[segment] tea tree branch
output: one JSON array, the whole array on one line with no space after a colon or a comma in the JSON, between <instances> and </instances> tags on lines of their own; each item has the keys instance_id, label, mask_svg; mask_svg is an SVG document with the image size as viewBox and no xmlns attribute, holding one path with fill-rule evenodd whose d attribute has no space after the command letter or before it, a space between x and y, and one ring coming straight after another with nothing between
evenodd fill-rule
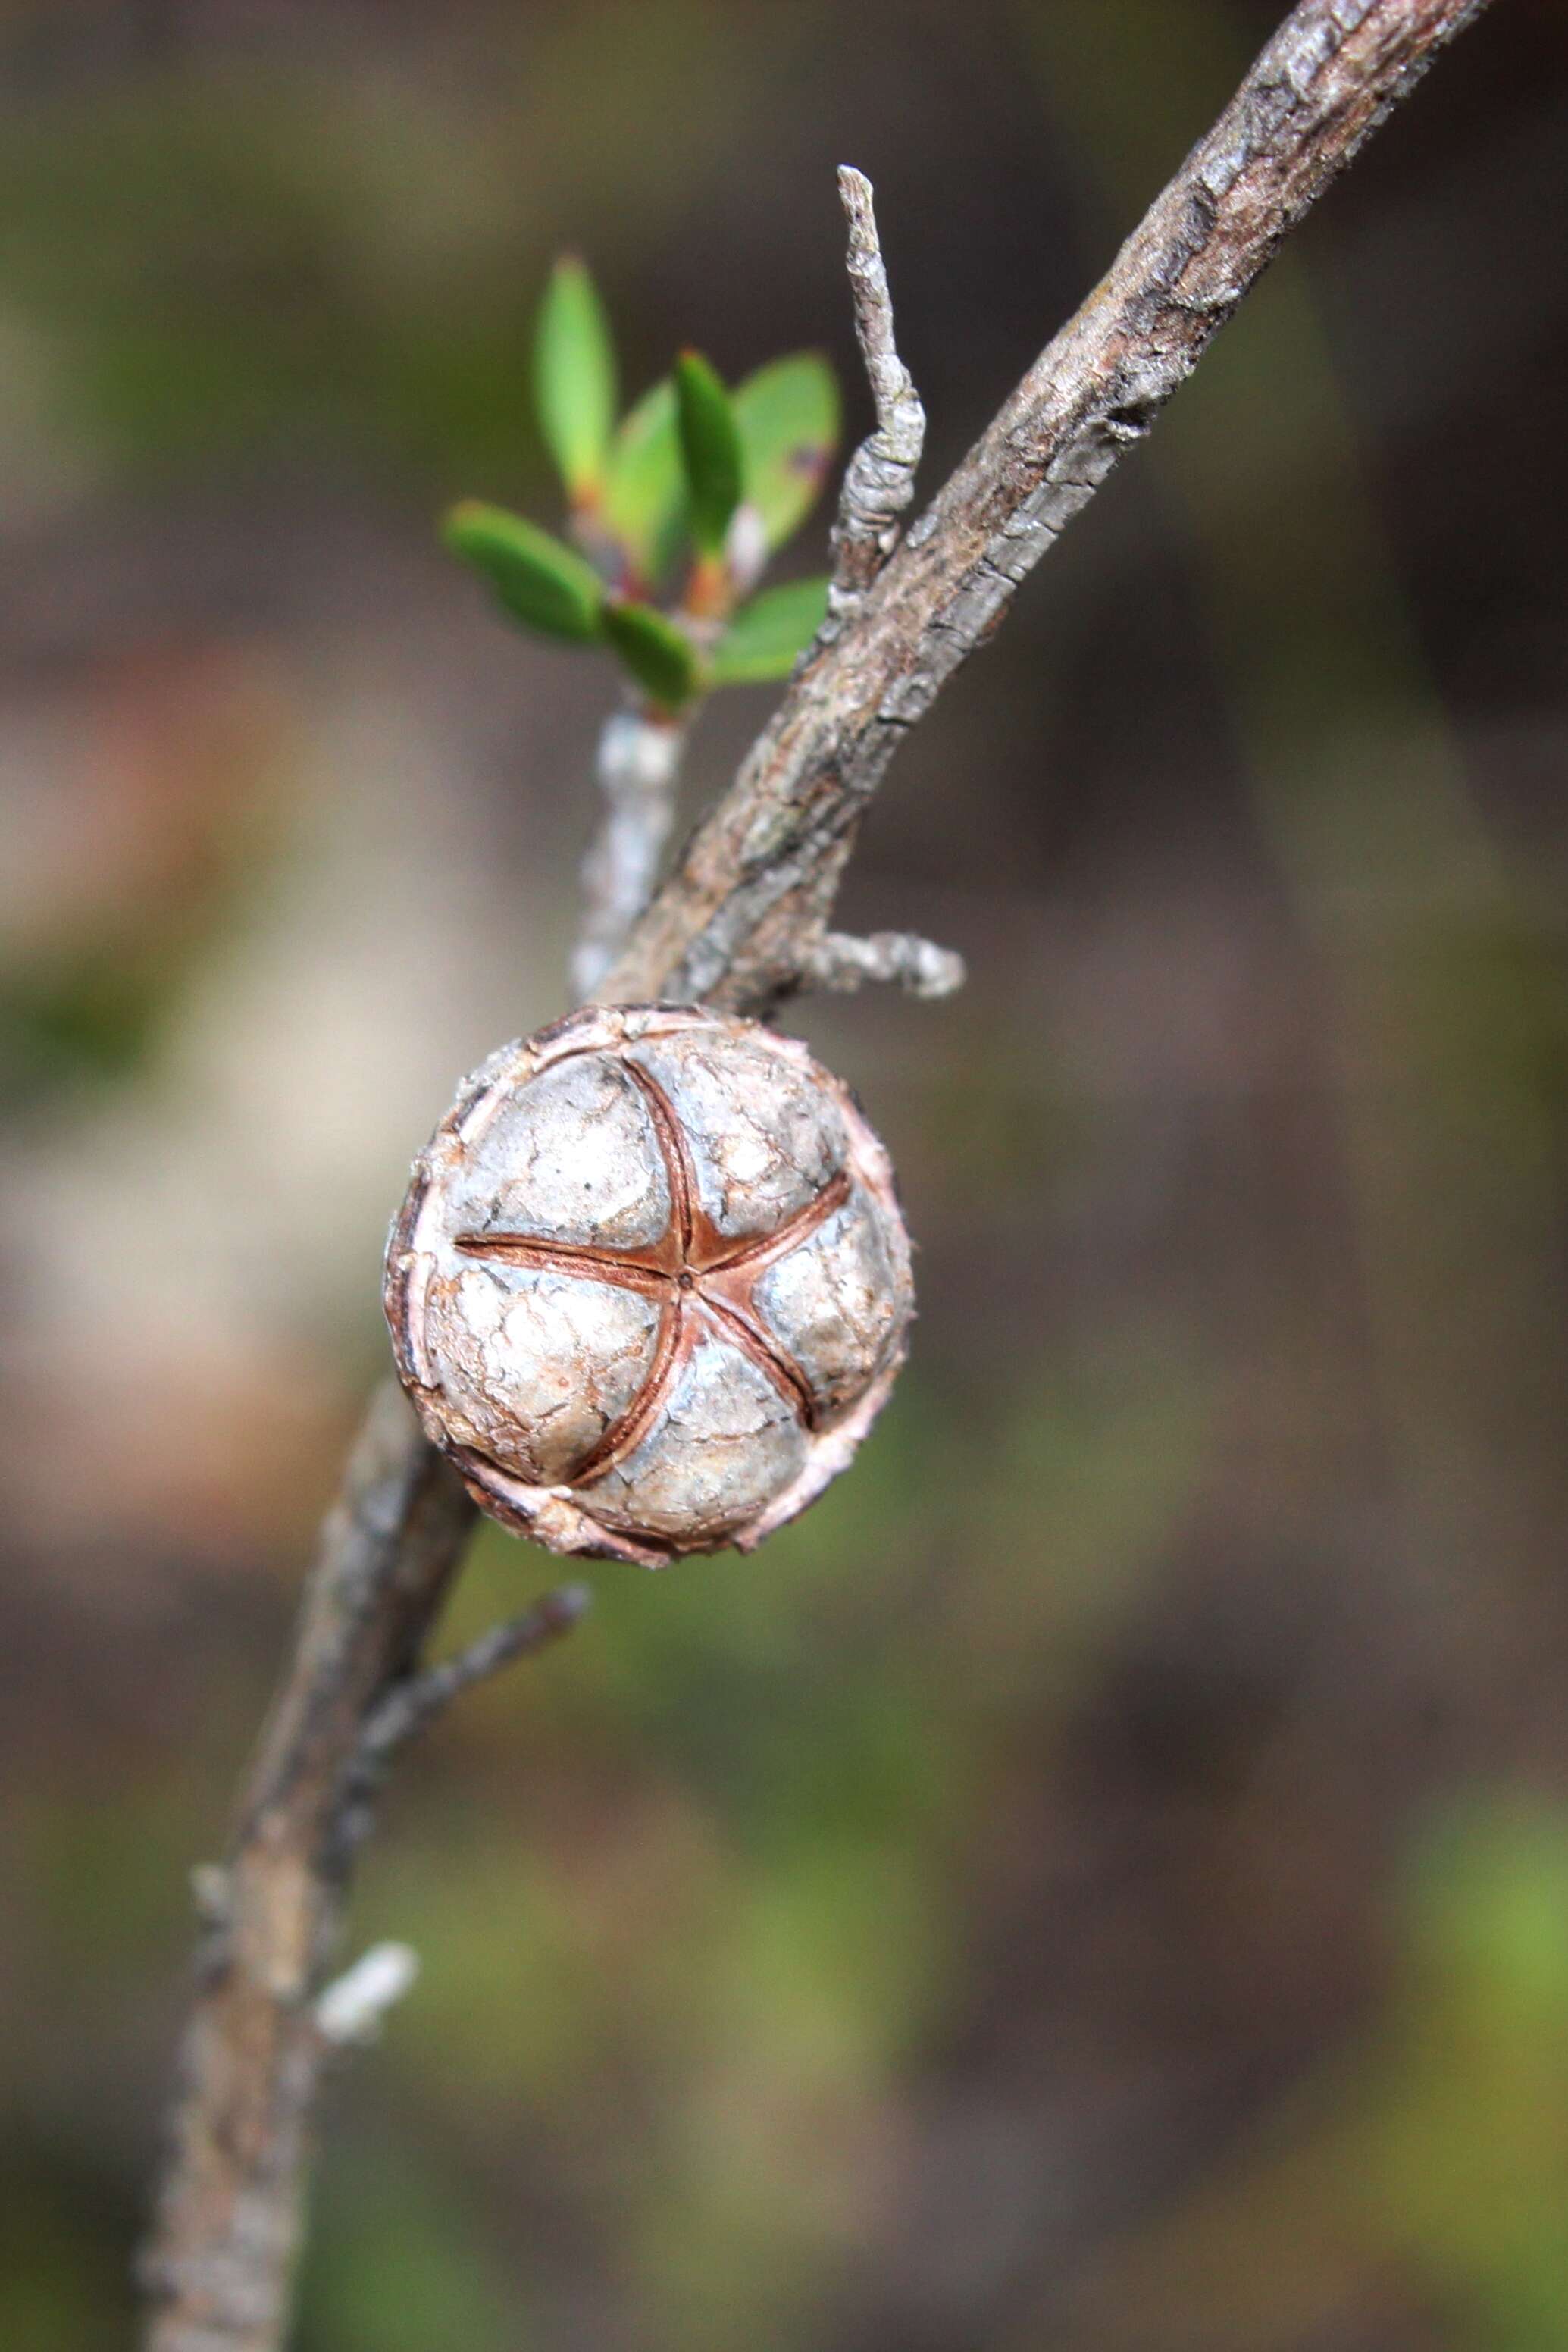
<instances>
[{"instance_id":1,"label":"tea tree branch","mask_svg":"<svg viewBox=\"0 0 1568 2352\"><path fill-rule=\"evenodd\" d=\"M1082 307L1048 347L916 525L875 572L898 513L868 460L840 537L846 583L861 600L835 635L825 632L734 782L714 808L600 986L607 1000L680 999L759 1011L815 976L847 973L877 948L823 936L861 816L903 737L1003 616L1015 589L1186 376L1291 228L1484 0L1301 0ZM204 1928L156 2231L143 2266L152 2306L150 2352L277 2352L284 2340L313 2098L328 2050L317 2006L338 1935L353 1845L368 1825L364 1743L400 1689L433 1691L420 1663L470 1531L473 1507L391 1383L377 1396L307 1586L294 1649L223 1870L202 1874ZM862 331L873 373L894 359L868 198L856 174L848 186ZM912 394L878 390L878 428L894 456L914 446ZM615 881L645 869L649 827Z\"/></svg>"},{"instance_id":2,"label":"tea tree branch","mask_svg":"<svg viewBox=\"0 0 1568 2352\"><path fill-rule=\"evenodd\" d=\"M602 987L605 997L633 1002L656 992L757 1010L789 993L821 927L862 815L904 736L1000 621L1017 587L1185 380L1285 237L1451 38L1479 14L1485 0L1301 0L1259 58L1216 127L1193 151L1083 304L1024 376L992 423L865 592L852 625L817 646L732 785L711 812Z\"/></svg>"}]
</instances>

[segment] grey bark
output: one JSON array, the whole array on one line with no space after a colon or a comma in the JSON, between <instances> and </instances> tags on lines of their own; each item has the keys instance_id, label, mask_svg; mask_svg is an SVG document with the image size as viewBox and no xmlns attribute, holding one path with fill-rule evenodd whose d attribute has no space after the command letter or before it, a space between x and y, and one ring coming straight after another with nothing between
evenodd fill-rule
<instances>
[{"instance_id":1,"label":"grey bark","mask_svg":"<svg viewBox=\"0 0 1568 2352\"><path fill-rule=\"evenodd\" d=\"M916 997L934 1001L954 993L963 986L967 971L961 956L914 934L879 931L862 938L830 931L821 933L812 947L801 956L800 984L839 992L852 992L868 982L896 983Z\"/></svg>"},{"instance_id":2,"label":"grey bark","mask_svg":"<svg viewBox=\"0 0 1568 2352\"><path fill-rule=\"evenodd\" d=\"M912 500L925 431L925 410L895 345L890 291L876 225L870 181L852 167L841 167L837 177L849 230L848 266L857 338L873 400L876 427L854 452L846 469L833 538L835 560L823 639L836 635L857 611L862 593L895 547L900 518Z\"/></svg>"},{"instance_id":3,"label":"grey bark","mask_svg":"<svg viewBox=\"0 0 1568 2352\"><path fill-rule=\"evenodd\" d=\"M757 1010L789 993L822 925L861 817L899 743L962 663L998 625L1016 589L1181 383L1289 233L1448 41L1479 14L1485 0L1302 0L1261 54L1213 131L1196 147L1079 310L1051 343L864 593L852 626L821 647L796 678L732 786L709 814L600 991L608 1000L636 1001L654 993Z\"/></svg>"},{"instance_id":4,"label":"grey bark","mask_svg":"<svg viewBox=\"0 0 1568 2352\"><path fill-rule=\"evenodd\" d=\"M1045 351L925 513L859 594L852 618L809 658L740 772L695 835L599 990L607 1001L702 1001L762 1011L833 961L822 934L860 818L902 737L1004 614L1014 590L1186 377L1290 230L1485 0L1301 0L1253 66L1230 106L1161 194L1083 306ZM203 1874L206 1915L156 2227L143 2265L151 2305L149 2352L276 2352L284 2340L307 2163L308 2119L326 2050L315 2007L339 1933L351 1851L369 1823L364 1740L392 1695L413 1677L469 1533L473 1508L390 1382L377 1396L307 1586L296 1640L224 1870Z\"/></svg>"},{"instance_id":5,"label":"grey bark","mask_svg":"<svg viewBox=\"0 0 1568 2352\"><path fill-rule=\"evenodd\" d=\"M631 709L613 713L601 729L595 773L606 808L581 866L582 918L570 968L573 996L578 1000L592 995L622 950L631 929L648 904L674 820L676 787L686 730L680 721Z\"/></svg>"}]
</instances>

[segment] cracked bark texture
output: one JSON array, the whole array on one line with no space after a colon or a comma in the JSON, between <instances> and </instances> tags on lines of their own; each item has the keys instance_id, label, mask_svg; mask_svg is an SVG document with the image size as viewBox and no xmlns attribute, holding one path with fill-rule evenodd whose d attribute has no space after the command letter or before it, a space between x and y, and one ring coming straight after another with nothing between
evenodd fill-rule
<instances>
[{"instance_id":1,"label":"cracked bark texture","mask_svg":"<svg viewBox=\"0 0 1568 2352\"><path fill-rule=\"evenodd\" d=\"M805 1507L844 1465L885 1399L903 1358L912 1306L909 1251L887 1158L845 1089L798 1045L747 1022L666 1007L617 1013L593 1009L492 1057L468 1083L420 1161L387 1255L386 1307L400 1370L431 1438L451 1456L483 1508L558 1549L603 1554L655 1566L680 1553L730 1545L746 1551Z\"/></svg>"},{"instance_id":2,"label":"cracked bark texture","mask_svg":"<svg viewBox=\"0 0 1568 2352\"><path fill-rule=\"evenodd\" d=\"M799 984L819 946L860 818L900 739L1004 614L1014 589L1186 375L1290 230L1485 0L1301 0L1252 67L1231 105L1160 196L1088 299L1019 385L994 422L866 592L852 625L807 663L737 779L699 830L599 991L610 1001L702 1000L738 1010L762 1011ZM337 1941L351 1844L368 1825L364 1727L413 1675L461 1555L474 1511L456 1475L426 1441L395 1383L378 1392L306 1589L296 1642L223 1873L203 1878L207 1910L155 2230L143 2263L151 2306L149 2352L276 2352L285 2340L313 2105L324 2049L312 2008Z\"/></svg>"},{"instance_id":3,"label":"cracked bark texture","mask_svg":"<svg viewBox=\"0 0 1568 2352\"><path fill-rule=\"evenodd\" d=\"M999 623L1015 590L1189 373L1283 239L1447 43L1479 14L1486 0L1302 0L1260 57L1214 130L1196 147L1079 310L1040 355L982 436L864 593L852 625L808 661L727 793L704 823L598 992L608 1001L641 1002L656 994L757 1009L788 995L822 925L859 821L903 736L929 709L947 679Z\"/></svg>"}]
</instances>

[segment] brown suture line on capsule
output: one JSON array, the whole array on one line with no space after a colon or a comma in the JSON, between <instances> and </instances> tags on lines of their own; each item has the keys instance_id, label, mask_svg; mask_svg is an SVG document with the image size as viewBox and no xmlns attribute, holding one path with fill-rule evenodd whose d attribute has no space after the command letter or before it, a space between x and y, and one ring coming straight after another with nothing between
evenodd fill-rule
<instances>
[{"instance_id":1,"label":"brown suture line on capsule","mask_svg":"<svg viewBox=\"0 0 1568 2352\"><path fill-rule=\"evenodd\" d=\"M414 1230L433 1183L433 1172L423 1159L415 1163L410 1185L394 1227L394 1245L406 1248L411 1244Z\"/></svg>"},{"instance_id":2,"label":"brown suture line on capsule","mask_svg":"<svg viewBox=\"0 0 1568 2352\"><path fill-rule=\"evenodd\" d=\"M672 1293L663 1313L653 1358L642 1384L622 1413L605 1429L600 1440L562 1482L573 1488L605 1475L634 1450L650 1430L664 1402L671 1375L683 1350L687 1321L679 1294Z\"/></svg>"},{"instance_id":3,"label":"brown suture line on capsule","mask_svg":"<svg viewBox=\"0 0 1568 2352\"><path fill-rule=\"evenodd\" d=\"M618 1061L634 1046L688 1034L695 1024L678 1017L683 1008L672 1006L658 1008L658 1015L633 1037L601 1037L540 1055L536 1049L572 1028L587 1008L580 1008L517 1044L534 1049L535 1066L528 1075L530 1078L577 1060L599 1056ZM479 1089L474 1099L487 1089Z\"/></svg>"},{"instance_id":4,"label":"brown suture line on capsule","mask_svg":"<svg viewBox=\"0 0 1568 2352\"><path fill-rule=\"evenodd\" d=\"M544 1244L521 1235L476 1233L455 1236L453 1245L466 1256L478 1259L489 1257L544 1271L602 1278L653 1297L664 1297L673 1286L674 1276L637 1257L588 1245Z\"/></svg>"},{"instance_id":5,"label":"brown suture line on capsule","mask_svg":"<svg viewBox=\"0 0 1568 2352\"><path fill-rule=\"evenodd\" d=\"M480 1447L450 1445L444 1449L471 1489L482 1487L484 1506L508 1526L521 1534L538 1534L531 1514L513 1502L507 1489L518 1474ZM611 1527L609 1523L580 1505L580 1518L595 1538L581 1548L581 1556L629 1559L653 1569L661 1568L679 1553L680 1546L649 1538L642 1541ZM503 1482L498 1488L492 1481L492 1476Z\"/></svg>"},{"instance_id":6,"label":"brown suture line on capsule","mask_svg":"<svg viewBox=\"0 0 1568 2352\"><path fill-rule=\"evenodd\" d=\"M727 1273L755 1265L760 1266L784 1255L821 1227L849 1198L853 1185L848 1171L841 1170L795 1217L774 1232L740 1244L732 1253L708 1262L703 1272Z\"/></svg>"},{"instance_id":7,"label":"brown suture line on capsule","mask_svg":"<svg viewBox=\"0 0 1568 2352\"><path fill-rule=\"evenodd\" d=\"M704 1291L698 1293L703 1307L730 1338L768 1377L795 1407L807 1431L815 1430L818 1417L815 1401L803 1374L794 1361L744 1314Z\"/></svg>"},{"instance_id":8,"label":"brown suture line on capsule","mask_svg":"<svg viewBox=\"0 0 1568 2352\"><path fill-rule=\"evenodd\" d=\"M750 1284L743 1286L743 1298L732 1302L708 1292L704 1276L757 1274L814 1234L851 1196L853 1182L848 1170L839 1170L804 1208L776 1231L729 1246L701 1207L695 1171L684 1129L663 1086L629 1055L620 1063L646 1104L665 1172L672 1206L669 1235L644 1253L622 1254L591 1244L549 1244L519 1234L474 1233L454 1236L454 1246L472 1259L489 1257L569 1276L602 1279L664 1301L655 1351L648 1371L630 1404L562 1483L575 1488L601 1478L627 1457L646 1436L664 1402L673 1371L692 1343L692 1323L683 1310L682 1293L691 1289L720 1332L752 1361L792 1405L808 1432L817 1428L820 1415L809 1381L795 1360L751 1318ZM694 1265L693 1249L700 1227L704 1247L719 1253ZM675 1266L649 1262L666 1252L674 1242Z\"/></svg>"},{"instance_id":9,"label":"brown suture line on capsule","mask_svg":"<svg viewBox=\"0 0 1568 2352\"><path fill-rule=\"evenodd\" d=\"M651 1538L640 1541L619 1530L583 1506L579 1505L580 1515L585 1526L593 1530L597 1540L587 1548L587 1555L632 1561L654 1570L666 1566L681 1554L682 1547L673 1542L656 1545Z\"/></svg>"},{"instance_id":10,"label":"brown suture line on capsule","mask_svg":"<svg viewBox=\"0 0 1568 2352\"><path fill-rule=\"evenodd\" d=\"M645 1099L665 1167L672 1204L672 1224L677 1241L680 1265L688 1264L697 1202L697 1183L684 1131L664 1087L640 1065L628 1057L622 1066Z\"/></svg>"}]
</instances>

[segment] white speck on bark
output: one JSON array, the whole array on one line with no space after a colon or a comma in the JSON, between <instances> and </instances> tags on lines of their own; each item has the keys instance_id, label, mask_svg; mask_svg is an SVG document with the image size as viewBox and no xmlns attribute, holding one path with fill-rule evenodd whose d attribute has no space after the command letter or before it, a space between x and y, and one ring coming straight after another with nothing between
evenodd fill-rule
<instances>
[{"instance_id":1,"label":"white speck on bark","mask_svg":"<svg viewBox=\"0 0 1568 2352\"><path fill-rule=\"evenodd\" d=\"M389 2010L408 1992L418 1977L421 1962L413 1948L402 1942L387 1941L371 1946L355 1963L319 1996L315 2010L316 2028L326 2042L339 2045L369 2042L378 2035Z\"/></svg>"}]
</instances>

